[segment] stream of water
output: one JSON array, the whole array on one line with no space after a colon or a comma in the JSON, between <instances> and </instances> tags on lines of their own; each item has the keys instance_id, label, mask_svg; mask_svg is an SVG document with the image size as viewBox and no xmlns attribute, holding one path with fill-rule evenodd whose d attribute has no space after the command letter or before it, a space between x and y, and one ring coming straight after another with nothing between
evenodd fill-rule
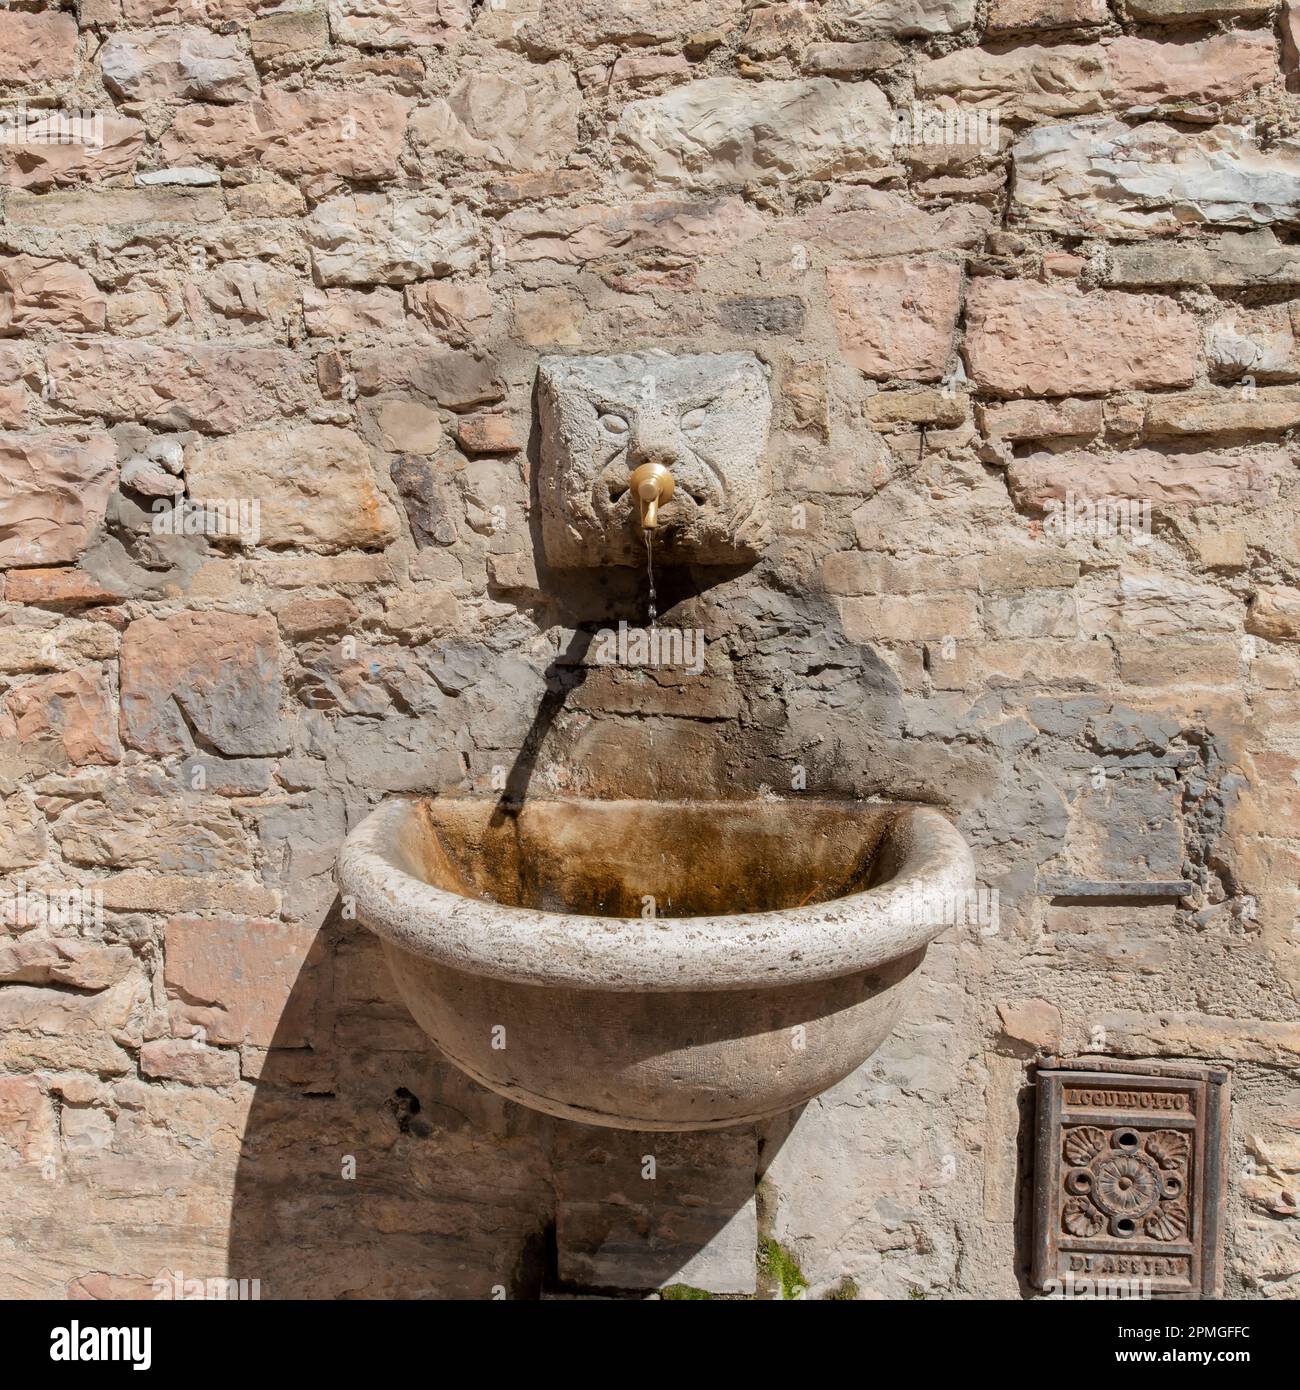
<instances>
[{"instance_id":1,"label":"stream of water","mask_svg":"<svg viewBox=\"0 0 1300 1390\"><path fill-rule=\"evenodd\" d=\"M645 541L647 560L648 596L648 627L653 630L657 623L657 596L654 572L653 545L654 528L644 528L643 533Z\"/></svg>"}]
</instances>

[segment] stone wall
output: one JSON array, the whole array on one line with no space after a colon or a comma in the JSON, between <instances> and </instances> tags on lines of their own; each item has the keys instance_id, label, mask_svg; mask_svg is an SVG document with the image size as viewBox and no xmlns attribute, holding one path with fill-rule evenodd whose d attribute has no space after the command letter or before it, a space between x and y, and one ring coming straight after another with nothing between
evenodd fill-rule
<instances>
[{"instance_id":1,"label":"stone wall","mask_svg":"<svg viewBox=\"0 0 1300 1390\"><path fill-rule=\"evenodd\" d=\"M759 1235L796 1257L814 1294L988 1298L1026 1293L1031 1061L1042 1050L1224 1060L1235 1068L1225 1265L1234 1297L1300 1294L1300 955L1300 536L1293 429L1300 421L1299 7L1256 0L328 0L86 0L60 8L16 0L0 9L0 90L12 113L0 160L0 863L9 903L0 952L0 1189L19 1220L0 1231L0 1294L146 1298L158 1276L259 1278L264 1296L494 1297L679 1282L753 1292ZM506 787L518 793L892 795L950 807L1001 902L998 918L941 937L906 1023L866 1067L797 1115L757 1130L653 1138L568 1126L499 1100L440 1061L398 1000L375 941L339 910L330 870L346 830L386 795ZM592 634L646 613L638 568L548 569L537 516L535 382L544 355L753 350L772 370L772 537L757 564L661 573L662 620L706 633L701 673L599 665ZM1185 881L1191 891L1088 904L1046 880ZM1096 526L1098 497L1144 505L1151 525ZM96 140L44 141L72 111L99 118ZM81 887L80 912L39 911L53 887ZM229 503L166 526L177 499Z\"/></svg>"}]
</instances>

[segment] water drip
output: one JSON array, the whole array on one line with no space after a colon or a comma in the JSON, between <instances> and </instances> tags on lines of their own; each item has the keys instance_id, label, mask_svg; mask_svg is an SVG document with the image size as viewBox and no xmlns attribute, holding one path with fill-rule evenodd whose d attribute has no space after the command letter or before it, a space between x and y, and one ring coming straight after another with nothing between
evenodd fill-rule
<instances>
[{"instance_id":1,"label":"water drip","mask_svg":"<svg viewBox=\"0 0 1300 1390\"><path fill-rule=\"evenodd\" d=\"M643 533L646 548L648 589L648 627L653 630L657 624L657 596L654 573L653 550L654 529L650 528L644 528Z\"/></svg>"}]
</instances>

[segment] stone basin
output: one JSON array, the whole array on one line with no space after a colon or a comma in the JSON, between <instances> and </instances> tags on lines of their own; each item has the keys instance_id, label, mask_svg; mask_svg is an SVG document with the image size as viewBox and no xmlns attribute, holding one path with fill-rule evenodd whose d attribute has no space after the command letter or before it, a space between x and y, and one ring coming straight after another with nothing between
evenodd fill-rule
<instances>
[{"instance_id":1,"label":"stone basin","mask_svg":"<svg viewBox=\"0 0 1300 1390\"><path fill-rule=\"evenodd\" d=\"M720 1128L780 1113L811 1098L857 1068L888 1035L908 998L927 946L953 919L937 905L973 888L973 862L962 838L940 811L920 806L827 800L683 801L536 799L514 812L472 797L439 797L385 802L349 834L339 857L337 881L357 919L381 938L395 983L416 1020L452 1062L491 1090L548 1114L598 1125L651 1131Z\"/></svg>"}]
</instances>

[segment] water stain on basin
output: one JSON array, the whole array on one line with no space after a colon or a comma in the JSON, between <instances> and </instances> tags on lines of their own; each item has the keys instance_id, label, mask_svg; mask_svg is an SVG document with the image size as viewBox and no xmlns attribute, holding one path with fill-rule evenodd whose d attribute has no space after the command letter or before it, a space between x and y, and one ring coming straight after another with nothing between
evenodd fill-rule
<instances>
[{"instance_id":1,"label":"water stain on basin","mask_svg":"<svg viewBox=\"0 0 1300 1390\"><path fill-rule=\"evenodd\" d=\"M826 801L800 802L796 821L787 803L530 800L515 814L501 814L491 803L446 798L418 804L426 825L426 881L461 895L534 910L616 917L690 917L777 911L844 896L870 888L878 850L894 812L874 804Z\"/></svg>"},{"instance_id":2,"label":"water stain on basin","mask_svg":"<svg viewBox=\"0 0 1300 1390\"><path fill-rule=\"evenodd\" d=\"M524 1104L566 1118L636 1130L716 1128L779 1113L812 1097L859 1066L887 1036L906 1000L926 946L947 924L917 904L970 889L974 867L964 842L945 817L931 807L827 800L682 802L534 800L506 815L494 801L440 797L385 803L351 833L339 859L338 878L360 921L381 936L397 986L418 1022L452 1061L480 1082Z\"/></svg>"}]
</instances>

